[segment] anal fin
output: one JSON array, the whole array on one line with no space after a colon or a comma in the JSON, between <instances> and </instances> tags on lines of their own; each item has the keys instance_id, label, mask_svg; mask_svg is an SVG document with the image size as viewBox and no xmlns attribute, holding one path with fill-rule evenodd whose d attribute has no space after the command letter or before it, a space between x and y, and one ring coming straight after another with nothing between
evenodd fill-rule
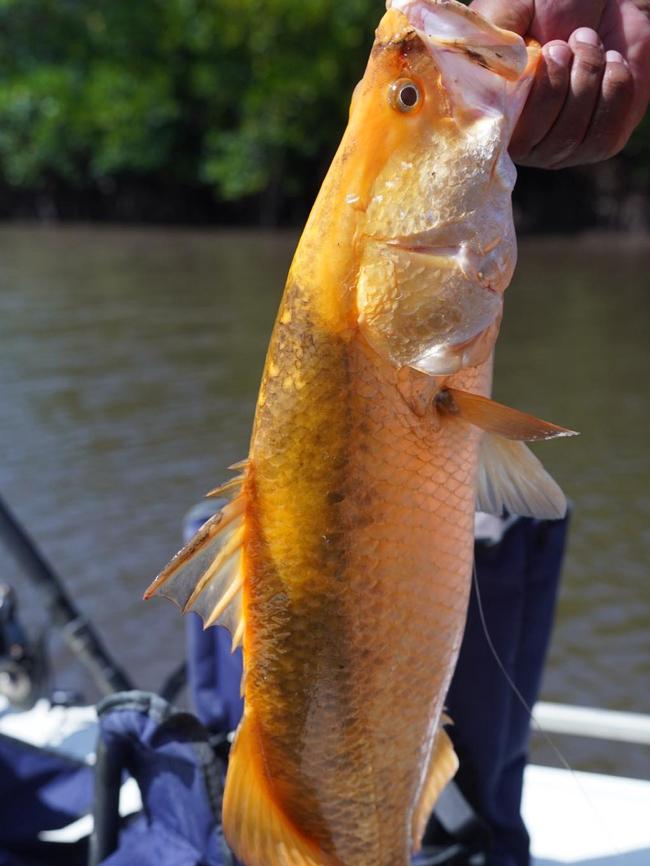
<instances>
[{"instance_id":1,"label":"anal fin","mask_svg":"<svg viewBox=\"0 0 650 866\"><path fill-rule=\"evenodd\" d=\"M216 623L228 628L233 638L233 649L241 643L244 628L242 606L243 565L242 554L245 531L246 493L246 474L223 486L233 497L225 506L204 524L184 548L176 554L168 565L146 590L144 598L148 599L157 594L167 597L179 606L183 613L194 610L202 617L205 628Z\"/></svg>"},{"instance_id":2,"label":"anal fin","mask_svg":"<svg viewBox=\"0 0 650 866\"><path fill-rule=\"evenodd\" d=\"M341 862L324 852L298 831L285 814L274 798L272 788L267 775L262 771L263 761L255 739L254 720L246 714L237 732L230 756L223 802L223 828L226 839L238 858L248 866L342 866Z\"/></svg>"},{"instance_id":3,"label":"anal fin","mask_svg":"<svg viewBox=\"0 0 650 866\"><path fill-rule=\"evenodd\" d=\"M442 791L455 774L459 765L451 740L441 724L438 731L431 755L426 777L420 794L420 798L412 818L412 836L414 853L419 851L426 826L436 802Z\"/></svg>"}]
</instances>

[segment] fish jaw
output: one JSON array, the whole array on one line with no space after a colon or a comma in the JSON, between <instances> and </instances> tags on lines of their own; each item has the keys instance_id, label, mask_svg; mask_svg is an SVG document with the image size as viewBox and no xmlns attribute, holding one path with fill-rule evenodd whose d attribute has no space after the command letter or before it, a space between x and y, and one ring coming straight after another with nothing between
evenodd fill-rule
<instances>
[{"instance_id":1,"label":"fish jaw","mask_svg":"<svg viewBox=\"0 0 650 866\"><path fill-rule=\"evenodd\" d=\"M426 38L440 70L455 111L477 116L492 114L503 116L511 133L518 119L530 89L539 54L536 48L527 49L525 41L517 34L498 27L456 0L388 0L386 8L401 11L414 28Z\"/></svg>"}]
</instances>

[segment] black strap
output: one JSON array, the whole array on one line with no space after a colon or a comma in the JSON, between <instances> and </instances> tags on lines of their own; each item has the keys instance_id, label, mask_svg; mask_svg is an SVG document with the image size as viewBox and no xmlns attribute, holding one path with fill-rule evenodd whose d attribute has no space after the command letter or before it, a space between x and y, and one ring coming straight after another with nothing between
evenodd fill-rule
<instances>
[{"instance_id":1,"label":"black strap","mask_svg":"<svg viewBox=\"0 0 650 866\"><path fill-rule=\"evenodd\" d=\"M452 781L445 787L438 800L432 816L432 824L440 827L452 842L461 844L467 852L486 852L489 848L491 840L491 835L489 827L475 811L465 797L456 783ZM425 838L430 835L427 831Z\"/></svg>"}]
</instances>

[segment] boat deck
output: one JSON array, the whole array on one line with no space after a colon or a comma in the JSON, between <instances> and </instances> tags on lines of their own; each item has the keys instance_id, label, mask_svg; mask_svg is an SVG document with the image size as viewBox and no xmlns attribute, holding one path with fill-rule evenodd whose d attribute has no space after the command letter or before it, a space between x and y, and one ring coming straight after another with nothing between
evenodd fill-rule
<instances>
[{"instance_id":1,"label":"boat deck","mask_svg":"<svg viewBox=\"0 0 650 866\"><path fill-rule=\"evenodd\" d=\"M593 773L575 772L533 765L526 770L523 804L523 815L530 832L534 866L558 866L566 864L577 866L650 866L650 782Z\"/></svg>"},{"instance_id":2,"label":"boat deck","mask_svg":"<svg viewBox=\"0 0 650 866\"><path fill-rule=\"evenodd\" d=\"M534 866L650 866L650 781L530 765L526 771L523 802L523 814L530 832ZM0 732L42 746L46 746L82 760L92 761L97 728L94 707L52 707L43 699L26 713L12 712L5 702L0 700ZM535 711L536 718L547 730L650 744L650 717L544 704L538 704ZM52 841L73 841L90 833L93 819L88 815L66 828L41 835ZM120 812L127 814L140 809L139 791L133 780L128 780L122 791Z\"/></svg>"}]
</instances>

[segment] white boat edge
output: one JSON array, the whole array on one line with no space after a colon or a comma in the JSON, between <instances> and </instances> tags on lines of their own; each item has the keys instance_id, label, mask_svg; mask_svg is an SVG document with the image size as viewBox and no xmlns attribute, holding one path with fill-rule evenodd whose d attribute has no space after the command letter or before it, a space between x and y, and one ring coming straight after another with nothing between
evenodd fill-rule
<instances>
[{"instance_id":1,"label":"white boat edge","mask_svg":"<svg viewBox=\"0 0 650 866\"><path fill-rule=\"evenodd\" d=\"M533 866L650 866L650 779L638 779L530 765L525 774L522 811L531 836ZM27 711L14 711L0 698L0 733L39 746L53 749L78 760L93 763L97 728L97 717L93 706L51 706L44 698ZM547 733L572 735L650 745L650 716L540 702L534 709L535 726ZM92 832L92 817L87 815L62 829L41 834L43 841L74 842ZM124 815L138 811L141 806L140 794L136 783L130 779L122 786L119 811Z\"/></svg>"}]
</instances>

